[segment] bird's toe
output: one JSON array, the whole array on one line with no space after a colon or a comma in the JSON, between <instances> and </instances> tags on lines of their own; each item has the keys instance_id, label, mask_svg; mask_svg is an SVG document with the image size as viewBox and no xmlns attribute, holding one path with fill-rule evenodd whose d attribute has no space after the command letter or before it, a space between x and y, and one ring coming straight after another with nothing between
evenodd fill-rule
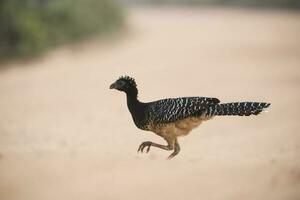
<instances>
[{"instance_id":1,"label":"bird's toe","mask_svg":"<svg viewBox=\"0 0 300 200\"><path fill-rule=\"evenodd\" d=\"M139 145L138 152L142 152L142 154L144 150L147 146L146 152L147 154L150 150L150 149L152 142L148 141L145 141L147 142L143 142L140 146Z\"/></svg>"}]
</instances>

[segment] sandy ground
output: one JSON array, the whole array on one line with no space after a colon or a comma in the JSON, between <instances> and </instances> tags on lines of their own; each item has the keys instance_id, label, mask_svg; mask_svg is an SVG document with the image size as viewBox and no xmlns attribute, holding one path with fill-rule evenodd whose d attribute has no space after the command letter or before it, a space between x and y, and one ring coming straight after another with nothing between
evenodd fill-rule
<instances>
[{"instance_id":1,"label":"sandy ground","mask_svg":"<svg viewBox=\"0 0 300 200\"><path fill-rule=\"evenodd\" d=\"M0 200L55 200L157 199L180 199L265 200L269 199L292 200L300 200L300 116L300 13L276 11L206 8L189 9L185 8L131 8L129 14L130 27L129 32L116 41L93 41L73 47L65 47L51 53L35 61L11 63L9 69L0 70ZM153 148L149 154L137 154L138 145L143 141L150 140L163 143L162 139L149 132L144 132L135 128L127 109L124 94L108 90L109 85L122 74L129 74L136 78L140 91L139 96L142 101L149 101L167 97L188 96L215 96L225 102L243 100L268 101L272 103L269 113L251 117L218 117L202 125L191 133L188 137L180 138L181 152L176 158L170 161L165 160L169 153Z\"/></svg>"}]
</instances>

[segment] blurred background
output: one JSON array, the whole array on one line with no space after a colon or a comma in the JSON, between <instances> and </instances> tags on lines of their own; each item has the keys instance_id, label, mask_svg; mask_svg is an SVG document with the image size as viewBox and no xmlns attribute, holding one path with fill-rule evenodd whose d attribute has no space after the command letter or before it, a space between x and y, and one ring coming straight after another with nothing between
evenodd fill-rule
<instances>
[{"instance_id":1,"label":"blurred background","mask_svg":"<svg viewBox=\"0 0 300 200\"><path fill-rule=\"evenodd\" d=\"M300 98L300 0L118 0L0 0L0 200L92 199L218 199L295 200L300 199L300 126L299 122ZM138 130L134 125L128 110L124 94L109 90L109 85L121 75L129 75L135 78L139 89L140 101L151 101L163 98L185 96L206 96L219 98L222 102L241 101L264 101L273 103L268 113L250 117L217 117L203 124L184 138L180 138L181 153L170 161L165 160L169 153L152 147L149 154L138 154L137 149L141 142L148 140L163 144L164 140L149 132Z\"/></svg>"}]
</instances>

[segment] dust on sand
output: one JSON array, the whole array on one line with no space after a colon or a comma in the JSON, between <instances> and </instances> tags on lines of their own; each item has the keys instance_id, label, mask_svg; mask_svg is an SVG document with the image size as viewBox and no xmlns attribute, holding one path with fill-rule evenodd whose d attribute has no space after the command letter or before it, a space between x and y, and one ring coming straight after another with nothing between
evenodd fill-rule
<instances>
[{"instance_id":1,"label":"dust on sand","mask_svg":"<svg viewBox=\"0 0 300 200\"><path fill-rule=\"evenodd\" d=\"M117 42L94 41L74 47L64 47L40 59L25 63L15 63L0 72L0 153L0 198L4 200L103 199L234 199L278 199L291 200L300 198L300 165L299 161L300 145L299 103L300 99L300 14L284 11L274 11L208 8L131 8L130 13L130 32ZM210 96L217 97L224 102L245 100L268 101L272 103L269 113L251 117L218 117L201 125L188 136L180 139L181 153L171 161L164 160L170 152L152 148L149 154L136 154L137 147L142 141L150 140L163 143L162 139L148 132L144 132L135 128L127 109L124 95L108 89L110 83L123 74L133 75L138 83L140 100L149 101L167 97L188 96Z\"/></svg>"}]
</instances>

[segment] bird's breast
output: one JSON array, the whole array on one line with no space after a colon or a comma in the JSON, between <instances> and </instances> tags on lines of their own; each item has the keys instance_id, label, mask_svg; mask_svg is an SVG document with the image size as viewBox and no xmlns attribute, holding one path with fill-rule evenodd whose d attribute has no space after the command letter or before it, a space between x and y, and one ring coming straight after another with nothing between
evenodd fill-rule
<instances>
[{"instance_id":1,"label":"bird's breast","mask_svg":"<svg viewBox=\"0 0 300 200\"><path fill-rule=\"evenodd\" d=\"M184 136L188 134L191 130L199 126L202 122L207 120L211 118L195 117L188 117L174 122L166 123L150 123L148 127L149 130L163 137L173 136L175 137Z\"/></svg>"}]
</instances>

